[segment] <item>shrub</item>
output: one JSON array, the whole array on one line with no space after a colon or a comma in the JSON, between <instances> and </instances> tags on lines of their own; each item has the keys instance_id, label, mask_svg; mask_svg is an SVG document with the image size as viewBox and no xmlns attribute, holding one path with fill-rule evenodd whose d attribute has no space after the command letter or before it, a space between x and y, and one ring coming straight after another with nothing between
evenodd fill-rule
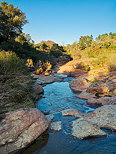
<instances>
[{"instance_id":1,"label":"shrub","mask_svg":"<svg viewBox=\"0 0 116 154\"><path fill-rule=\"evenodd\" d=\"M50 55L55 57L56 58L57 58L63 55L63 53L59 50L53 50L55 51L51 50L50 53Z\"/></svg>"},{"instance_id":2,"label":"shrub","mask_svg":"<svg viewBox=\"0 0 116 154\"><path fill-rule=\"evenodd\" d=\"M26 66L25 67L25 63L24 60L21 59L16 56L16 54L10 51L6 52L5 51L1 51L0 54L0 74L6 75L9 74L18 74L16 73L20 74L24 74L28 72L28 70Z\"/></svg>"}]
</instances>

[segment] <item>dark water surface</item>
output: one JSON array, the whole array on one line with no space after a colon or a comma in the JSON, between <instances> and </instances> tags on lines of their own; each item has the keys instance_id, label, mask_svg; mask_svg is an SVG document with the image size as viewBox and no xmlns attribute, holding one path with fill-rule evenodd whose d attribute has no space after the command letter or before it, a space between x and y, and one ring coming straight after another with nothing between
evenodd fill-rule
<instances>
[{"instance_id":1,"label":"dark water surface","mask_svg":"<svg viewBox=\"0 0 116 154\"><path fill-rule=\"evenodd\" d=\"M72 121L76 119L77 118L71 117L65 117L59 112L62 110L70 108L77 109L85 113L92 111L94 110L88 106L87 105L85 100L79 99L74 96L78 94L74 94L70 89L68 81L72 79L70 78L66 78L61 82L57 82L50 84L46 85L44 88L45 94L44 92L45 98L41 98L38 102L37 107L39 109L46 114L54 114L54 118L53 121L61 121L62 123L62 130L58 132L52 131L54 130L49 130L41 137L33 143L30 147L23 151L22 150L22 154L116 154L116 133L108 131L110 135L106 137L98 137L81 140L74 138L71 134L71 127Z\"/></svg>"}]
</instances>

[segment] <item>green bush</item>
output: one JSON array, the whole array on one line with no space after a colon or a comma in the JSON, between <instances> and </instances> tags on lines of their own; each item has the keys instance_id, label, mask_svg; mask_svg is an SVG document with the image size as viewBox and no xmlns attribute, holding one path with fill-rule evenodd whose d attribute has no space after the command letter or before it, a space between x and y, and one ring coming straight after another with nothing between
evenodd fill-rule
<instances>
[{"instance_id":1,"label":"green bush","mask_svg":"<svg viewBox=\"0 0 116 154\"><path fill-rule=\"evenodd\" d=\"M0 74L4 75L11 74L24 74L28 72L28 70L26 66L25 67L25 63L24 60L21 59L16 56L16 54L10 51L6 52L7 51L1 51L0 54Z\"/></svg>"},{"instance_id":2,"label":"green bush","mask_svg":"<svg viewBox=\"0 0 116 154\"><path fill-rule=\"evenodd\" d=\"M63 53L59 50L53 50L55 51L51 50L50 53L50 55L55 57L56 58L57 58L63 55Z\"/></svg>"}]
</instances>

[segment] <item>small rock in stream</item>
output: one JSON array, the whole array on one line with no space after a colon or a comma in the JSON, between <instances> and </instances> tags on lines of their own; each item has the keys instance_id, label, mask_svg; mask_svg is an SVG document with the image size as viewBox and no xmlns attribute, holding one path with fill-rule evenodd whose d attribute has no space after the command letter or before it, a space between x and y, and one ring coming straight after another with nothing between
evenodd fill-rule
<instances>
[{"instance_id":1,"label":"small rock in stream","mask_svg":"<svg viewBox=\"0 0 116 154\"><path fill-rule=\"evenodd\" d=\"M54 116L53 114L48 114L50 115L46 115L46 117L49 123L53 120Z\"/></svg>"},{"instance_id":2,"label":"small rock in stream","mask_svg":"<svg viewBox=\"0 0 116 154\"><path fill-rule=\"evenodd\" d=\"M51 129L56 131L60 131L62 129L62 125L61 121L56 121L58 122L52 122L50 128Z\"/></svg>"}]
</instances>

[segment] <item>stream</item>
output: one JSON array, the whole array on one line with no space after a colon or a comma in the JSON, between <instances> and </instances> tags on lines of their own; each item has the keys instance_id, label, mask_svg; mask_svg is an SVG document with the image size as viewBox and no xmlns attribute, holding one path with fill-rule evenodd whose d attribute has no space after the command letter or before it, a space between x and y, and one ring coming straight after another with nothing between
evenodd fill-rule
<instances>
[{"instance_id":1,"label":"stream","mask_svg":"<svg viewBox=\"0 0 116 154\"><path fill-rule=\"evenodd\" d=\"M86 104L86 101L75 97L77 94L73 93L69 86L69 81L74 79L70 77L67 78L63 79L64 80L60 82L56 82L46 85L44 88L44 94L45 98L41 98L38 102L37 104L37 108L42 111L45 115L52 114L54 115L53 122L61 121L62 125L62 130L58 131L56 131L49 129L44 133L44 135L37 140L25 150L21 152L23 153L21 154L115 154L116 152L116 139L115 132L111 132L107 130L104 130L110 132L110 136L104 137L98 137L81 140L80 140L76 138L71 135L71 125L73 120L77 119L78 118L67 116L67 117L62 115L61 112L62 110L70 108L73 109L77 109L83 113L87 113L93 111L94 109L90 107Z\"/></svg>"}]
</instances>

